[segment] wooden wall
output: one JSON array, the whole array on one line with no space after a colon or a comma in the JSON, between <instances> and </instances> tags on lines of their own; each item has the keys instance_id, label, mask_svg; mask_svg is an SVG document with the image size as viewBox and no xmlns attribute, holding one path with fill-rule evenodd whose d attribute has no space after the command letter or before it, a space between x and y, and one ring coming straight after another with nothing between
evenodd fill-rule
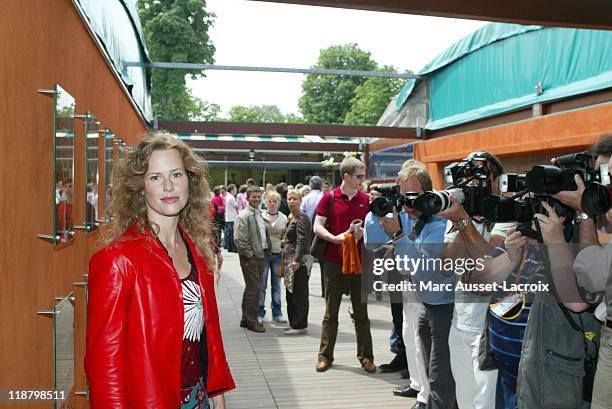
<instances>
[{"instance_id":1,"label":"wooden wall","mask_svg":"<svg viewBox=\"0 0 612 409\"><path fill-rule=\"evenodd\" d=\"M53 389L52 319L37 314L38 310L52 308L55 298L75 290L76 370L76 390L86 389L82 362L84 351L84 291L72 285L76 281L82 281L92 250L101 244L98 232L86 235L80 230L70 245L61 249L34 237L38 233L51 234L54 193L53 181L53 99L36 93L39 88L51 88L58 83L76 99L77 113L81 114L88 110L96 114L103 125L129 143L147 131L146 124L141 120L104 59L70 0L14 0L4 2L0 19L0 91L0 174L2 178L2 192L0 196L0 213L4 218L0 226L1 249L0 256L0 309L2 316L0 327L0 388ZM74 216L75 224L82 224L84 203L84 136L83 121L76 120ZM27 407L52 408L52 402ZM77 407L85 407L84 397L77 400Z\"/></svg>"},{"instance_id":2,"label":"wooden wall","mask_svg":"<svg viewBox=\"0 0 612 409\"><path fill-rule=\"evenodd\" d=\"M434 139L415 144L414 148L415 158L425 163L432 174L435 188L442 187L441 169L447 163L461 159L473 151L483 150L496 155L500 158L508 171L528 170L534 164L547 163L550 158L557 155L586 149L598 140L602 134L612 130L612 102L592 106L492 127Z\"/></svg>"}]
</instances>

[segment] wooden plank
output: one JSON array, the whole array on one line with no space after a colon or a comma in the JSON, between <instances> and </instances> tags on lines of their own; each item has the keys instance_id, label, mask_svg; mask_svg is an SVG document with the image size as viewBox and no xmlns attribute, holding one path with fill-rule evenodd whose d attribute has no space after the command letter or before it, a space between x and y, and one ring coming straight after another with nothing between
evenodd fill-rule
<instances>
[{"instance_id":1,"label":"wooden plank","mask_svg":"<svg viewBox=\"0 0 612 409\"><path fill-rule=\"evenodd\" d=\"M343 297L339 318L339 329L335 352L335 361L331 369L324 373L317 373L314 368L317 360L321 330L321 323L325 309L324 300L320 295L320 270L315 263L310 280L310 305L308 334L298 336L288 336L283 333L284 324L272 323L269 309L264 322L267 331L263 335L240 328L241 304L244 284L237 254L224 253L224 263L220 281L216 290L225 348L229 364L238 388L226 394L228 406L233 409L268 408L379 408L405 408L414 405L415 399L392 396L392 388L406 385L408 381L401 379L399 373L387 374L380 373L368 374L361 368L356 356L356 342L353 325L347 311L350 301L349 297ZM394 355L389 351L389 337L392 326L389 301L369 301L368 313L370 318L376 364L388 363ZM283 311L286 307L283 287L282 301ZM266 300L270 304L269 288Z\"/></svg>"}]
</instances>

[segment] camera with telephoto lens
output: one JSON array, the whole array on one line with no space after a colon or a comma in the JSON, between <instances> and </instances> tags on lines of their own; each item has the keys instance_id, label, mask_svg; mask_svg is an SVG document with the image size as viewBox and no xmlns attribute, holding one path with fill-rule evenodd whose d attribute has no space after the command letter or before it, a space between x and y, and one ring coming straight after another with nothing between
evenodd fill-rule
<instances>
[{"instance_id":1,"label":"camera with telephoto lens","mask_svg":"<svg viewBox=\"0 0 612 409\"><path fill-rule=\"evenodd\" d=\"M581 206L586 212L592 215L599 216L603 215L612 209L612 188L610 171L607 164L600 166L600 182L592 182L588 183L582 195Z\"/></svg>"},{"instance_id":2,"label":"camera with telephoto lens","mask_svg":"<svg viewBox=\"0 0 612 409\"><path fill-rule=\"evenodd\" d=\"M530 192L537 194L553 194L563 191L575 191L577 188L574 178L575 175L579 175L585 183L594 182L601 182L602 168L595 169L592 155L585 153L575 153L561 156L555 158L555 165L538 165L533 167L525 176L525 188Z\"/></svg>"},{"instance_id":3,"label":"camera with telephoto lens","mask_svg":"<svg viewBox=\"0 0 612 409\"><path fill-rule=\"evenodd\" d=\"M460 162L456 162L449 165L444 168L444 178L446 183L452 183L451 187L442 191L436 191L426 192L419 196L414 202L414 208L426 215L431 216L440 212L446 210L452 206L451 197L454 197L464 208L470 216L481 216L481 208L483 200L491 194L491 186L489 182L491 174L488 165L489 158L482 152L482 157L477 153Z\"/></svg>"},{"instance_id":4,"label":"camera with telephoto lens","mask_svg":"<svg viewBox=\"0 0 612 409\"><path fill-rule=\"evenodd\" d=\"M574 210L553 197L546 195L542 195L531 197L511 198L495 196L491 195L483 201L482 212L482 216L491 222L495 223L514 222L526 224L530 224L533 219L535 214L548 214L542 203L545 202L553 208L559 217L564 216L566 224L572 221L575 213Z\"/></svg>"},{"instance_id":5,"label":"camera with telephoto lens","mask_svg":"<svg viewBox=\"0 0 612 409\"><path fill-rule=\"evenodd\" d=\"M370 211L380 217L383 217L390 213L392 214L394 207L398 213L402 211L402 206L413 207L413 201L420 194L415 192L408 192L404 195L401 194L400 187L398 184L381 184L376 187L375 190L381 193L382 196L375 199L370 203L369 207Z\"/></svg>"}]
</instances>

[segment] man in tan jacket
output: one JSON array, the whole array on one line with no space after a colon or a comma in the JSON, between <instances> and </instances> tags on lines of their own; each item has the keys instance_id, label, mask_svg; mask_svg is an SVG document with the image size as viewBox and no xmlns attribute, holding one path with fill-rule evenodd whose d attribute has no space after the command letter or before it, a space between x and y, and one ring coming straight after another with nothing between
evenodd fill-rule
<instances>
[{"instance_id":1,"label":"man in tan jacket","mask_svg":"<svg viewBox=\"0 0 612 409\"><path fill-rule=\"evenodd\" d=\"M234 222L234 242L239 255L241 267L245 282L245 288L242 303L242 317L240 326L255 332L265 332L264 326L258 322L257 315L259 304L259 293L261 278L263 273L265 253L271 248L270 233L262 216L260 208L261 198L261 191L256 185L248 188L246 193L249 206L241 211Z\"/></svg>"}]
</instances>

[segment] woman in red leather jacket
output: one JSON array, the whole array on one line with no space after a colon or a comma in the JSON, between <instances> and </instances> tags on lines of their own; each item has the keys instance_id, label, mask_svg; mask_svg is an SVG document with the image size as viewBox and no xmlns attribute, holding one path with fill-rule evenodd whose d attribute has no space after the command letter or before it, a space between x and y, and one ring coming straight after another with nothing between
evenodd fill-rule
<instances>
[{"instance_id":1,"label":"woman in red leather jacket","mask_svg":"<svg viewBox=\"0 0 612 409\"><path fill-rule=\"evenodd\" d=\"M85 367L90 387L91 408L183 409L209 408L209 397L217 408L225 408L224 393L235 387L225 356L214 289L214 256L209 244L211 238L206 170L183 142L167 134L158 134L145 139L121 161L117 163L114 173L112 200L112 242L94 255L90 261L89 277L87 343Z\"/></svg>"}]
</instances>

